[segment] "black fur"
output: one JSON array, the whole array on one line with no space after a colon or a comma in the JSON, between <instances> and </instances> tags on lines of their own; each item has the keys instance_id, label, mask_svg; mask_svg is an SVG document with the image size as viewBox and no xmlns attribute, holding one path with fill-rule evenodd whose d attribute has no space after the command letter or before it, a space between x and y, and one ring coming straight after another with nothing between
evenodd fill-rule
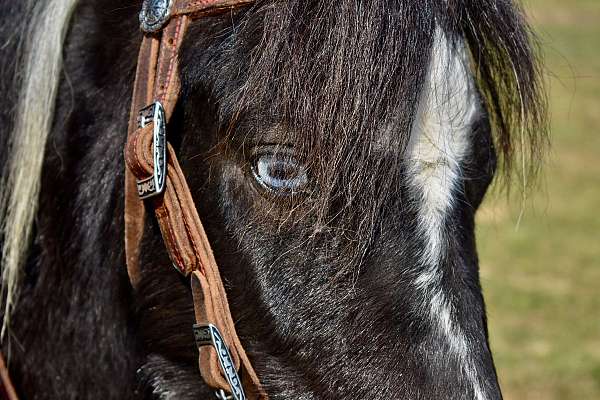
<instances>
[{"instance_id":1,"label":"black fur","mask_svg":"<svg viewBox=\"0 0 600 400\"><path fill-rule=\"evenodd\" d=\"M224 278L238 333L272 399L400 398L405 399L473 399L472 389L460 365L426 317L426 300L411 284L419 271L418 257L424 245L416 230L416 198L406 186L406 160L403 156L430 57L436 25L453 40L467 39L487 113L473 127L473 154L463 166L464 182L445 227L450 236L442 264L444 293L451 299L459 325L469 338L470 352L487 399L501 399L487 337L487 326L479 282L473 218L496 169L495 140L505 166L513 153L515 121L525 121L534 155L541 147L543 137L535 131L543 120L537 74L526 25L511 0L450 1L262 0L244 10L198 21L191 27L181 54L182 96L169 129ZM131 291L123 263L123 148L139 36L135 15L140 5L113 0L81 1L65 49L65 72L52 135L48 143L36 233L10 337L11 372L22 399L199 399L213 396L199 376L191 328L193 317L189 282L172 270L156 223L149 217L143 241L142 280L137 292ZM301 196L278 198L256 187L250 170L255 146L266 144L290 145L312 173L309 190ZM0 5L1 39L7 41L26 11L17 6ZM2 70L2 87L14 94L8 70ZM2 58L15 51L15 41L1 48ZM385 139L387 151L375 150L371 143ZM2 124L10 128L10 113L2 113ZM2 98L0 104L9 111L10 99ZM515 101L522 97L524 116Z\"/></svg>"}]
</instances>

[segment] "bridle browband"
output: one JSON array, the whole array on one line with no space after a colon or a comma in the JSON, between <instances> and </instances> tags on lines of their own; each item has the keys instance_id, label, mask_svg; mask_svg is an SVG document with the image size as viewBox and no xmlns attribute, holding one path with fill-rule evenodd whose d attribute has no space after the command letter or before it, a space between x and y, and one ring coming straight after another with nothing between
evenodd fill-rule
<instances>
[{"instance_id":1,"label":"bridle browband","mask_svg":"<svg viewBox=\"0 0 600 400\"><path fill-rule=\"evenodd\" d=\"M199 349L199 366L202 377L220 399L268 399L237 335L220 274L185 178L179 165L175 151L167 141L166 126L172 114L179 96L178 58L180 47L190 22L204 16L217 14L250 4L253 0L145 0L140 15L141 28L144 34L139 53L131 107L125 156L127 168L125 174L125 243L127 270L134 289L139 281L139 266L140 244L145 218L144 200L149 209L153 209L172 263L179 272L191 280L196 322L192 329Z\"/></svg>"}]
</instances>

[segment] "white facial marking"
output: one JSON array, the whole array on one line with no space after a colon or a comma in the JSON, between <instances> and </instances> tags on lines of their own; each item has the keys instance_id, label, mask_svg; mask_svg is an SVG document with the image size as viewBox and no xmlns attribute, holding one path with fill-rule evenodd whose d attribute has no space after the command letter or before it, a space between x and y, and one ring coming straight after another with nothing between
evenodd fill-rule
<instances>
[{"instance_id":1,"label":"white facial marking","mask_svg":"<svg viewBox=\"0 0 600 400\"><path fill-rule=\"evenodd\" d=\"M409 145L409 173L412 188L418 197L418 216L419 228L426 244L421 255L422 270L414 284L424 293L423 297L428 305L429 317L440 335L446 339L449 349L462 366L464 375L472 386L476 400L484 400L485 396L478 378L476 366L469 353L469 342L461 327L454 321L452 304L441 288L443 273L440 269L440 262L447 247L446 217L454 204L456 191L460 190L461 176L461 163L469 153L471 126L480 109L474 82L469 69L469 61L466 49L458 43L455 47L438 28L436 34L429 73L422 94Z\"/></svg>"}]
</instances>

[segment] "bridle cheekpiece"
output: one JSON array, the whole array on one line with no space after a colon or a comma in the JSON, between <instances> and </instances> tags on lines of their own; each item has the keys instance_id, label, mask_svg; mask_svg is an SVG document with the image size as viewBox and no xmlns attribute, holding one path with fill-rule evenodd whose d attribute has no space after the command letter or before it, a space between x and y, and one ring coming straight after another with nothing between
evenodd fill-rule
<instances>
[{"instance_id":1,"label":"bridle cheekpiece","mask_svg":"<svg viewBox=\"0 0 600 400\"><path fill-rule=\"evenodd\" d=\"M196 321L193 332L199 351L199 365L201 374L206 383L215 390L216 398L239 400L251 399L264 400L268 398L237 335L220 274L190 191L174 150L168 142L167 126L179 97L180 83L178 73L179 50L190 22L204 16L217 14L250 4L252 0L145 0L139 18L143 36L138 58L125 152L126 167L125 182L125 242L127 269L133 288L137 286L140 277L139 268L140 245L145 216L144 201L149 209L153 210L171 260L178 272L191 279Z\"/></svg>"}]
</instances>

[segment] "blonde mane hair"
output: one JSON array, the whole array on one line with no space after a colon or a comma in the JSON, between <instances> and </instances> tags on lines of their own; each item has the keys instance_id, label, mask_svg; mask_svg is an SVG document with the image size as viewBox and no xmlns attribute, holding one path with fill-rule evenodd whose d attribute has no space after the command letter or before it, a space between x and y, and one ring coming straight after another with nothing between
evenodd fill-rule
<instances>
[{"instance_id":1,"label":"blonde mane hair","mask_svg":"<svg viewBox=\"0 0 600 400\"><path fill-rule=\"evenodd\" d=\"M27 9L31 11L31 18L27 19L28 26L20 47L23 52L19 59L23 62L17 69L21 86L18 104L14 118L14 129L8 140L8 158L2 176L2 190L0 194L0 226L3 239L1 252L2 294L4 309L2 331L3 338L18 297L18 290L22 269L30 243L33 225L38 206L42 167L47 139L52 126L57 92L61 75L63 58L63 44L77 0L49 0L45 1L27 0Z\"/></svg>"}]
</instances>

